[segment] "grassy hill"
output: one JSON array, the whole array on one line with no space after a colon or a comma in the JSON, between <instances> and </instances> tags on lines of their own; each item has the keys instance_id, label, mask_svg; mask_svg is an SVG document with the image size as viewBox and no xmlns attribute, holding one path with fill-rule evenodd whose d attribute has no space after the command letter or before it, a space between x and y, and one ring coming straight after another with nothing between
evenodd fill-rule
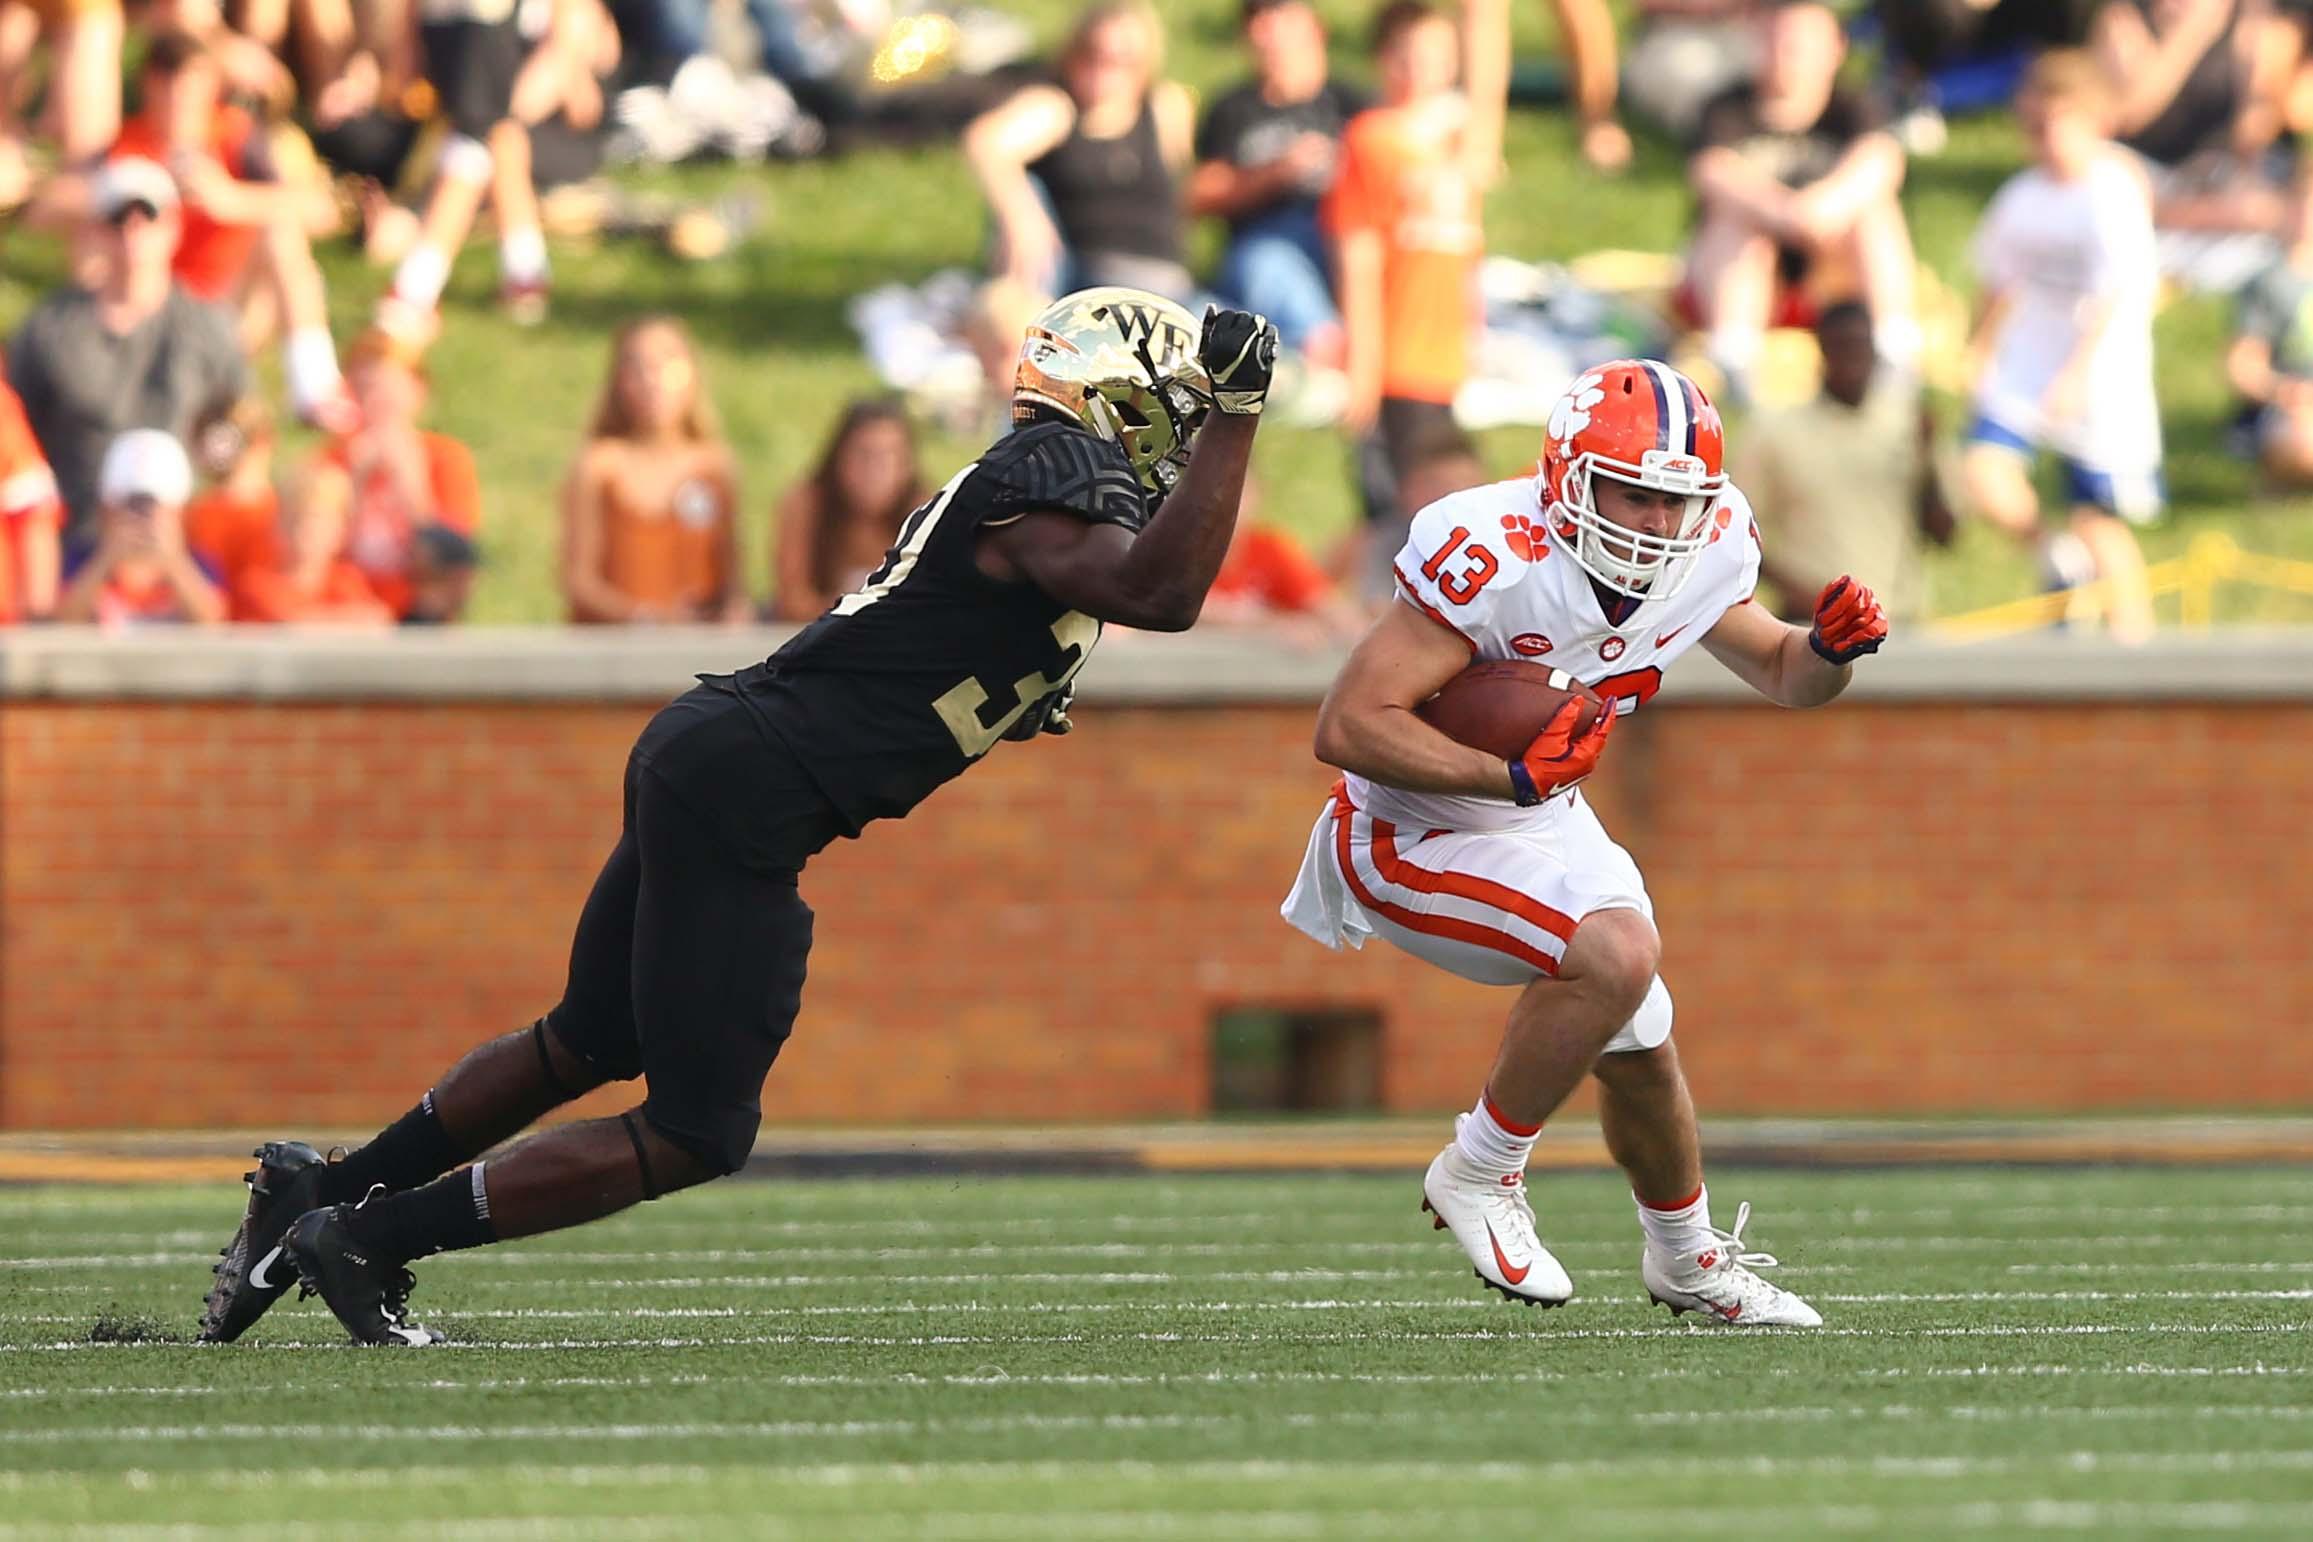
<instances>
[{"instance_id":1,"label":"grassy hill","mask_svg":"<svg viewBox=\"0 0 2313 1542\"><path fill-rule=\"evenodd\" d=\"M487 565L474 618L498 622L556 619L554 495L606 366L608 331L646 308L680 313L703 340L710 383L744 468L745 544L756 589L767 588L770 502L809 462L845 398L875 385L842 313L854 292L971 260L983 238L983 217L958 154L946 149L864 152L839 161L755 168L697 167L638 178L651 186L708 193L744 182L758 186L772 210L765 230L719 262L685 265L640 242L557 248L555 317L542 329L518 330L494 312L495 255L483 241L469 246L447 293L445 334L434 355L435 423L476 447L485 484ZM1489 200L1491 248L1527 259L1564 258L1602 247L1675 250L1689 218L1676 149L1642 137L1637 165L1623 178L1600 178L1581 164L1563 114L1516 111L1507 137L1510 174ZM2251 470L2225 457L2219 438L2226 403L2218 362L2227 315L2219 302L2192 300L2170 307L2159 325L2161 390L2170 428L2172 516L2145 541L2156 560L2203 530L2225 530L2251 549L2313 558L2313 504L2254 500ZM1915 164L1906 192L1922 257L1954 285L1964 285L1962 253L1977 212L2023 152L2006 122L1958 124L1947 153ZM1260 453L1271 516L1318 535L1352 517L1347 448L1335 434L1269 429ZM2029 565L2005 542L1974 528L1932 566L1934 607L1944 613L2021 595L2033 587ZM1172 73L1208 96L1240 75L1232 0L1167 0ZM58 270L53 242L17 231L0 254L0 323L11 327ZM341 247L324 253L340 338L360 327L386 277ZM2226 620L2313 620L2313 601L2235 589L2222 597L2218 614ZM1367 5L1321 0L1336 25L1343 68L1358 72ZM1506 429L1486 436L1488 459L1505 475L1534 457L1532 431ZM1065 0L1013 0L1045 39L1057 37L1075 8ZM1546 6L1519 6L1522 54L1549 54ZM934 436L927 446L936 473L979 447Z\"/></svg>"}]
</instances>

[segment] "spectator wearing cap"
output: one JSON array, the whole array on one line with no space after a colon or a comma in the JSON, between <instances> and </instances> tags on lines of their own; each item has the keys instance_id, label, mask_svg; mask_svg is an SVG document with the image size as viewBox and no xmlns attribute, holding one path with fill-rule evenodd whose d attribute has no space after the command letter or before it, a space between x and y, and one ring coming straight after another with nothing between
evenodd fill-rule
<instances>
[{"instance_id":1,"label":"spectator wearing cap","mask_svg":"<svg viewBox=\"0 0 2313 1542\"><path fill-rule=\"evenodd\" d=\"M308 215L334 216L334 210L316 211L311 193L285 180L261 125L245 110L222 100L223 77L219 64L199 40L181 31L153 38L139 71L140 109L124 125L112 158L144 157L171 170L182 204L181 235L171 269L178 283L193 296L236 312L245 342L255 347L278 322L284 330L283 365L292 405L302 419L327 427L346 427L348 404L328 324L324 284L308 238Z\"/></svg>"},{"instance_id":2,"label":"spectator wearing cap","mask_svg":"<svg viewBox=\"0 0 2313 1542\"><path fill-rule=\"evenodd\" d=\"M1364 93L1329 78L1324 25L1308 0L1244 0L1241 11L1244 40L1254 64L1254 78L1216 99L1196 131L1196 166L1186 190L1191 213L1224 218L1231 230L1216 282L1223 292L1278 324L1283 341L1324 367L1339 368L1346 362L1345 342L1329 276L1330 258L1319 222L1319 202L1332 181L1346 123L1370 104Z\"/></svg>"},{"instance_id":3,"label":"spectator wearing cap","mask_svg":"<svg viewBox=\"0 0 2313 1542\"><path fill-rule=\"evenodd\" d=\"M109 443L132 428L160 429L182 443L205 416L246 395L250 375L227 316L176 285L170 270L180 232L179 196L170 173L148 159L126 158L106 163L93 177L87 234L96 257L93 288L69 284L46 297L28 316L7 346L7 372L55 476L66 508L65 547L84 550L95 539L99 469Z\"/></svg>"},{"instance_id":4,"label":"spectator wearing cap","mask_svg":"<svg viewBox=\"0 0 2313 1542\"><path fill-rule=\"evenodd\" d=\"M48 618L56 604L60 562L59 530L61 510L55 479L27 422L21 402L6 380L0 380L0 624Z\"/></svg>"},{"instance_id":5,"label":"spectator wearing cap","mask_svg":"<svg viewBox=\"0 0 2313 1542\"><path fill-rule=\"evenodd\" d=\"M59 620L117 627L145 623L218 624L228 619L226 595L188 547L183 526L183 513L192 491L192 468L180 441L161 429L131 429L112 440L101 459L97 487L99 511L94 549L71 569L57 608Z\"/></svg>"},{"instance_id":6,"label":"spectator wearing cap","mask_svg":"<svg viewBox=\"0 0 2313 1542\"><path fill-rule=\"evenodd\" d=\"M478 558L480 492L472 453L458 441L418 426L430 393L424 364L410 344L382 329L372 329L353 342L346 359L347 380L360 412L360 427L321 453L308 470L299 495L344 526L344 556L367 576L378 597L404 623L445 623L459 619L467 602Z\"/></svg>"}]
</instances>

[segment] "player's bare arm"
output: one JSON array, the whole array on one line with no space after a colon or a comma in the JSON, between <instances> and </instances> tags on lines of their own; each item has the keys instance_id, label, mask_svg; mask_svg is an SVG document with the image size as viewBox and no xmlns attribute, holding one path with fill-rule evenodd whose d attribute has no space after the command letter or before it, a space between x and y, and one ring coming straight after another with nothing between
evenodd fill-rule
<instances>
[{"instance_id":1,"label":"player's bare arm","mask_svg":"<svg viewBox=\"0 0 2313 1542\"><path fill-rule=\"evenodd\" d=\"M1314 747L1317 758L1353 774L1408 791L1497 798L1531 806L1588 775L1601 754L1616 715L1602 712L1586 730L1578 731L1581 703L1570 698L1550 719L1521 757L1507 761L1453 740L1422 719L1416 710L1471 663L1471 646L1460 635L1402 601L1393 605L1356 646L1320 708Z\"/></svg>"},{"instance_id":2,"label":"player's bare arm","mask_svg":"<svg viewBox=\"0 0 2313 1542\"><path fill-rule=\"evenodd\" d=\"M1789 708L1824 706L1848 688L1854 660L1877 649L1888 635L1888 623L1878 602L1869 589L1844 575L1827 586L1818 600L1813 627L1783 623L1755 602L1732 606L1702 639L1703 646L1733 673L1770 700Z\"/></svg>"},{"instance_id":3,"label":"player's bare arm","mask_svg":"<svg viewBox=\"0 0 2313 1542\"><path fill-rule=\"evenodd\" d=\"M1472 662L1471 646L1459 635L1398 600L1377 620L1356 646L1319 709L1314 748L1317 759L1354 774L1413 791L1510 798L1514 791L1506 762L1455 741L1422 720L1414 710Z\"/></svg>"},{"instance_id":4,"label":"player's bare arm","mask_svg":"<svg viewBox=\"0 0 2313 1542\"><path fill-rule=\"evenodd\" d=\"M993 578L1024 578L1058 602L1101 620L1155 631L1181 631L1193 625L1230 546L1261 409L1274 367L1277 333L1264 319L1247 312L1214 310L1207 315L1198 351L1213 384L1213 412L1196 435L1181 478L1138 534L1117 524L1090 524L1071 514L1039 510L990 530L980 542L979 567Z\"/></svg>"}]
</instances>

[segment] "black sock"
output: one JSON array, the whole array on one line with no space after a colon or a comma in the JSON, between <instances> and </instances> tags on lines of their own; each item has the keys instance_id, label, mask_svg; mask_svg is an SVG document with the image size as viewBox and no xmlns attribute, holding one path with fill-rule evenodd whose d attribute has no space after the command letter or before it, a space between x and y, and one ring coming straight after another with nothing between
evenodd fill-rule
<instances>
[{"instance_id":1,"label":"black sock","mask_svg":"<svg viewBox=\"0 0 2313 1542\"><path fill-rule=\"evenodd\" d=\"M435 1112L430 1090L419 1104L369 1142L325 1169L320 1183L323 1204L359 1203L373 1187L382 1184L390 1194L410 1190L439 1176L475 1154L463 1150L452 1140Z\"/></svg>"},{"instance_id":2,"label":"black sock","mask_svg":"<svg viewBox=\"0 0 2313 1542\"><path fill-rule=\"evenodd\" d=\"M482 1163L447 1174L424 1186L376 1198L344 1214L346 1227L356 1240L380 1256L400 1263L439 1252L472 1248L496 1242L497 1235L488 1213Z\"/></svg>"}]
</instances>

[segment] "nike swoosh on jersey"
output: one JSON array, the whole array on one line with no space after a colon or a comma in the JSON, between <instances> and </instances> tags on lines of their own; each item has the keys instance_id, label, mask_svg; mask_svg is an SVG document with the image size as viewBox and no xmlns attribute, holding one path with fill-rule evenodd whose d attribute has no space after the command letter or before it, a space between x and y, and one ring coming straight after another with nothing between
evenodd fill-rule
<instances>
[{"instance_id":1,"label":"nike swoosh on jersey","mask_svg":"<svg viewBox=\"0 0 2313 1542\"><path fill-rule=\"evenodd\" d=\"M268 1271L271 1265L281 1257L284 1250L283 1245L277 1245L257 1263L248 1274L248 1284L259 1289L268 1289L277 1288L275 1283L268 1278Z\"/></svg>"},{"instance_id":2,"label":"nike swoosh on jersey","mask_svg":"<svg viewBox=\"0 0 2313 1542\"><path fill-rule=\"evenodd\" d=\"M1656 646L1659 648L1666 647L1674 638L1687 629L1686 624L1658 637Z\"/></svg>"},{"instance_id":3,"label":"nike swoosh on jersey","mask_svg":"<svg viewBox=\"0 0 2313 1542\"><path fill-rule=\"evenodd\" d=\"M1497 1265L1506 1283L1512 1285L1521 1284L1531 1271L1532 1265L1514 1266L1510 1264L1499 1245L1498 1239L1494 1235L1489 1224L1487 1228L1489 1239Z\"/></svg>"}]
</instances>

